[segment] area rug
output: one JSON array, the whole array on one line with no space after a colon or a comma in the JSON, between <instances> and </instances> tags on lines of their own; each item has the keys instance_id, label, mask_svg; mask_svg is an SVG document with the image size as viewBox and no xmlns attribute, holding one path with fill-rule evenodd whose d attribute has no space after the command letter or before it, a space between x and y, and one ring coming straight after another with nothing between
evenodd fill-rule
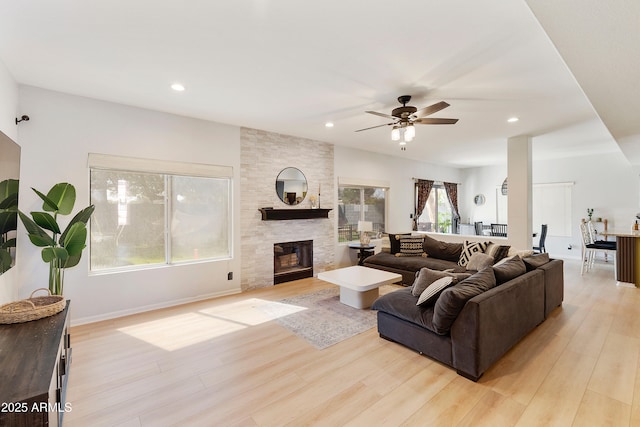
<instances>
[{"instance_id":1,"label":"area rug","mask_svg":"<svg viewBox=\"0 0 640 427\"><path fill-rule=\"evenodd\" d=\"M368 330L376 326L376 311L368 309L357 309L341 303L339 299L339 287L334 287L292 297L260 306L261 309L280 324L318 349L323 349ZM381 289L381 294L394 289L390 287L387 289Z\"/></svg>"}]
</instances>

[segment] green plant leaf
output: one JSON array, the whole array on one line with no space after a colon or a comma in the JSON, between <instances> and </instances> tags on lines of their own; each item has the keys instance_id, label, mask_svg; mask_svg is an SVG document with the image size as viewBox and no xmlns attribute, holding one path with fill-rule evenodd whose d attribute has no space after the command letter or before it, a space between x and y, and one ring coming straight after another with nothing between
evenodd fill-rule
<instances>
[{"instance_id":1,"label":"green plant leaf","mask_svg":"<svg viewBox=\"0 0 640 427\"><path fill-rule=\"evenodd\" d=\"M68 259L69 255L65 248L57 247L47 247L43 249L41 254L43 261L48 263L56 259L64 262L64 261Z\"/></svg>"},{"instance_id":2,"label":"green plant leaf","mask_svg":"<svg viewBox=\"0 0 640 427\"><path fill-rule=\"evenodd\" d=\"M95 205L91 205L76 214L69 223L65 230L60 237L60 241L64 241L68 232L72 226L76 223L82 223L86 225L88 221L93 213L95 209Z\"/></svg>"},{"instance_id":3,"label":"green plant leaf","mask_svg":"<svg viewBox=\"0 0 640 427\"><path fill-rule=\"evenodd\" d=\"M0 272L3 272L7 270L11 264L12 260L12 259L9 253L4 251L0 251Z\"/></svg>"},{"instance_id":4,"label":"green plant leaf","mask_svg":"<svg viewBox=\"0 0 640 427\"><path fill-rule=\"evenodd\" d=\"M60 230L59 226L53 216L46 212L31 212L32 217L36 224L45 229L53 232L60 235Z\"/></svg>"},{"instance_id":5,"label":"green plant leaf","mask_svg":"<svg viewBox=\"0 0 640 427\"><path fill-rule=\"evenodd\" d=\"M12 247L16 247L16 238L11 238L13 239L9 239L1 245L0 246L1 249L6 249Z\"/></svg>"},{"instance_id":6,"label":"green plant leaf","mask_svg":"<svg viewBox=\"0 0 640 427\"><path fill-rule=\"evenodd\" d=\"M51 188L47 195L47 198L54 202L57 207L57 213L64 215L68 215L72 212L76 198L76 191L74 186L68 183L58 183ZM49 210L44 207L43 207L44 210Z\"/></svg>"},{"instance_id":7,"label":"green plant leaf","mask_svg":"<svg viewBox=\"0 0 640 427\"><path fill-rule=\"evenodd\" d=\"M82 253L82 251L86 246L86 240L87 234L86 225L81 222L77 222L64 232L66 232L65 238L61 240L61 245L65 248L69 255L77 255Z\"/></svg>"},{"instance_id":8,"label":"green plant leaf","mask_svg":"<svg viewBox=\"0 0 640 427\"><path fill-rule=\"evenodd\" d=\"M63 268L68 268L76 266L79 262L81 258L81 253L80 253L76 255L70 255L62 267Z\"/></svg>"},{"instance_id":9,"label":"green plant leaf","mask_svg":"<svg viewBox=\"0 0 640 427\"><path fill-rule=\"evenodd\" d=\"M18 203L18 193L14 193L7 195L4 199L0 199L0 209L5 210L12 208L17 207ZM0 197L2 197L1 193Z\"/></svg>"},{"instance_id":10,"label":"green plant leaf","mask_svg":"<svg viewBox=\"0 0 640 427\"><path fill-rule=\"evenodd\" d=\"M18 211L20 218L26 229L28 233L29 238L33 244L39 247L50 246L56 246L55 240L50 236L39 226L30 218L26 215L20 211Z\"/></svg>"},{"instance_id":11,"label":"green plant leaf","mask_svg":"<svg viewBox=\"0 0 640 427\"><path fill-rule=\"evenodd\" d=\"M18 194L19 186L19 180L15 179L7 179L0 182L0 200L4 200L9 196L13 194Z\"/></svg>"},{"instance_id":12,"label":"green plant leaf","mask_svg":"<svg viewBox=\"0 0 640 427\"><path fill-rule=\"evenodd\" d=\"M17 212L4 211L6 212L0 212L0 234L4 234L10 231L17 230Z\"/></svg>"},{"instance_id":13,"label":"green plant leaf","mask_svg":"<svg viewBox=\"0 0 640 427\"><path fill-rule=\"evenodd\" d=\"M34 188L31 189L43 200L43 210L51 212L56 212L58 211L58 207L56 203L45 195L39 191Z\"/></svg>"}]
</instances>

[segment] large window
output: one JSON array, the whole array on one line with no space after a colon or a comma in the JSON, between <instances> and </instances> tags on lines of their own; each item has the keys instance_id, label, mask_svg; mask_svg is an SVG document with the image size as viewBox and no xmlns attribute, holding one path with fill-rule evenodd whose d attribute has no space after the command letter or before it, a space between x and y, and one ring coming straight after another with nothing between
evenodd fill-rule
<instances>
[{"instance_id":1,"label":"large window","mask_svg":"<svg viewBox=\"0 0 640 427\"><path fill-rule=\"evenodd\" d=\"M418 231L425 231L445 233L452 233L452 228L453 216L451 204L443 185L435 184L431 190L425 206L421 214L418 218Z\"/></svg>"},{"instance_id":2,"label":"large window","mask_svg":"<svg viewBox=\"0 0 640 427\"><path fill-rule=\"evenodd\" d=\"M90 168L91 202L97 207L91 219L90 262L92 272L119 269L129 269L144 266L170 264L225 258L231 257L231 218L230 214L231 178L206 177L100 168Z\"/></svg>"},{"instance_id":3,"label":"large window","mask_svg":"<svg viewBox=\"0 0 640 427\"><path fill-rule=\"evenodd\" d=\"M370 234L375 237L376 235L385 231L386 225L386 188L380 187L356 186L344 186L340 185L338 192L338 201L339 219L338 234L339 242L347 242L359 239L358 226L358 221L368 221L372 223L373 230Z\"/></svg>"}]
</instances>

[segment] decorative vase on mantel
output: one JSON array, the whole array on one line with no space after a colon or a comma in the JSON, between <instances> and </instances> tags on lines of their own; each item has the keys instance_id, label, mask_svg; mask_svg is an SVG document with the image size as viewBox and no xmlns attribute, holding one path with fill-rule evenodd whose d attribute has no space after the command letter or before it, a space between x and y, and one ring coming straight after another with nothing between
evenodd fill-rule
<instances>
[{"instance_id":1,"label":"decorative vase on mantel","mask_svg":"<svg viewBox=\"0 0 640 427\"><path fill-rule=\"evenodd\" d=\"M317 205L318 200L316 196L315 195L311 195L309 196L310 208L313 209L317 209L318 207L318 203Z\"/></svg>"}]
</instances>

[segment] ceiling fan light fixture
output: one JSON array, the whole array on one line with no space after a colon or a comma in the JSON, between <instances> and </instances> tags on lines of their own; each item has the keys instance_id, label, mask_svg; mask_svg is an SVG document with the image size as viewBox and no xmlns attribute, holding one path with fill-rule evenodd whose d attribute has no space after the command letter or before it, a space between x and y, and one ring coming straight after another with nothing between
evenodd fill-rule
<instances>
[{"instance_id":1,"label":"ceiling fan light fixture","mask_svg":"<svg viewBox=\"0 0 640 427\"><path fill-rule=\"evenodd\" d=\"M399 141L400 139L400 129L396 126L392 127L391 136L392 141Z\"/></svg>"},{"instance_id":2,"label":"ceiling fan light fixture","mask_svg":"<svg viewBox=\"0 0 640 427\"><path fill-rule=\"evenodd\" d=\"M415 135L415 128L413 124L410 124L406 126L404 134L404 139L406 142L410 142L414 139Z\"/></svg>"}]
</instances>

